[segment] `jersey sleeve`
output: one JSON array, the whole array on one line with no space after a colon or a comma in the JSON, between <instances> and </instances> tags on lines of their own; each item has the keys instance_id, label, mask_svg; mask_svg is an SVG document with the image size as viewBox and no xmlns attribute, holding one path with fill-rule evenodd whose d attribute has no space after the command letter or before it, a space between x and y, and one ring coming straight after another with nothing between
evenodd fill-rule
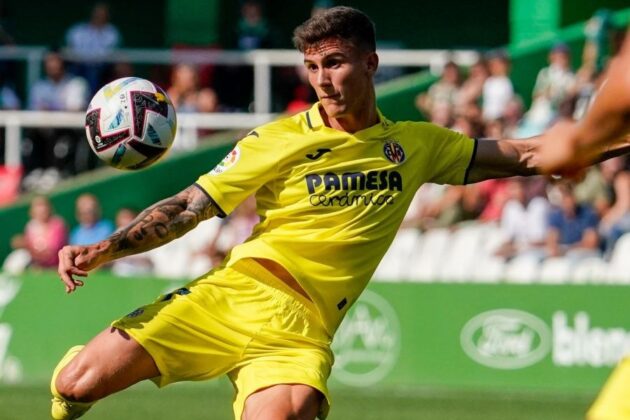
<instances>
[{"instance_id":1,"label":"jersey sleeve","mask_svg":"<svg viewBox=\"0 0 630 420\"><path fill-rule=\"evenodd\" d=\"M440 184L460 185L465 184L468 172L470 168L476 147L476 141L465 135L436 125L430 124L428 140L430 148L429 153L431 157L431 166L432 170L429 182Z\"/></svg>"},{"instance_id":2,"label":"jersey sleeve","mask_svg":"<svg viewBox=\"0 0 630 420\"><path fill-rule=\"evenodd\" d=\"M245 198L254 193L267 182L278 175L278 163L282 158L281 154L285 149L279 141L271 139L254 131L237 143L233 150L228 153L226 157L209 172L199 177L195 184L206 192L222 212L223 217L231 213Z\"/></svg>"}]
</instances>

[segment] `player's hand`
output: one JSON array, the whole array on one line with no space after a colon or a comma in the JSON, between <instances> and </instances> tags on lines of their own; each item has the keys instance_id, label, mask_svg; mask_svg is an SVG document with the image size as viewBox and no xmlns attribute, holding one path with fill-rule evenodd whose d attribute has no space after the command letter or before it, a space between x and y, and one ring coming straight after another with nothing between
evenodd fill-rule
<instances>
[{"instance_id":1,"label":"player's hand","mask_svg":"<svg viewBox=\"0 0 630 420\"><path fill-rule=\"evenodd\" d=\"M577 123L570 121L560 121L544 133L541 137L541 142L538 154L538 166L542 173L550 175L559 175L570 178L574 178L584 171L582 170L591 163L590 157L583 153L580 153L577 144Z\"/></svg>"},{"instance_id":2,"label":"player's hand","mask_svg":"<svg viewBox=\"0 0 630 420\"><path fill-rule=\"evenodd\" d=\"M87 277L88 271L99 265L95 251L92 247L80 246L65 246L58 253L59 260L58 273L65 286L66 293L72 293L76 288L84 285L84 281L74 278L74 276Z\"/></svg>"}]
</instances>

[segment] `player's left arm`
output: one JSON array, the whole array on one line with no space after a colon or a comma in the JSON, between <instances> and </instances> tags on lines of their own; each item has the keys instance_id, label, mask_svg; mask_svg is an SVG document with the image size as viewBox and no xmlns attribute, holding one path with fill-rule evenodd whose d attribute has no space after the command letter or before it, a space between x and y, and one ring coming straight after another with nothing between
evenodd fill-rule
<instances>
[{"instance_id":1,"label":"player's left arm","mask_svg":"<svg viewBox=\"0 0 630 420\"><path fill-rule=\"evenodd\" d=\"M67 293L75 290L77 286L82 286L83 282L74 278L73 275L86 276L88 271L119 258L147 251L162 245L185 234L196 226L202 221L217 215L222 215L222 211L207 194L199 186L193 185L173 196L158 202L143 211L127 226L117 231L108 238L94 244L83 246L66 246L59 251L59 265L58 270L61 280L65 283Z\"/></svg>"},{"instance_id":2,"label":"player's left arm","mask_svg":"<svg viewBox=\"0 0 630 420\"><path fill-rule=\"evenodd\" d=\"M500 140L482 139L478 140L466 180L467 183L474 183L489 179L516 176L528 176L540 174L541 170L540 164L541 160L540 147L543 142L554 141L553 130L542 135L525 139L504 139ZM601 145L597 156L591 164L625 154L630 153L630 135L608 145Z\"/></svg>"}]
</instances>

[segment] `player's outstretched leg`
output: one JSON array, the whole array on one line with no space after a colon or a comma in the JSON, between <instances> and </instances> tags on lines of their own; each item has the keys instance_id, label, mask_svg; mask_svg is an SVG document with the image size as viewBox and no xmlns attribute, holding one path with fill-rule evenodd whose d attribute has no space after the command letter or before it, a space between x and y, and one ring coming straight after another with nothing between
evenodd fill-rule
<instances>
[{"instance_id":1,"label":"player's outstretched leg","mask_svg":"<svg viewBox=\"0 0 630 420\"><path fill-rule=\"evenodd\" d=\"M93 403L81 403L68 401L61 396L56 387L56 381L60 371L85 347L82 345L71 347L55 368L52 377L50 386L52 395L52 400L51 415L54 420L72 419L76 419L80 417L91 407Z\"/></svg>"},{"instance_id":2,"label":"player's outstretched leg","mask_svg":"<svg viewBox=\"0 0 630 420\"><path fill-rule=\"evenodd\" d=\"M287 419L312 420L318 415L323 398L322 394L317 390L309 386L300 384L279 384L258 391L250 395L246 400L242 416L242 420L271 420L283 418Z\"/></svg>"},{"instance_id":3,"label":"player's outstretched leg","mask_svg":"<svg viewBox=\"0 0 630 420\"><path fill-rule=\"evenodd\" d=\"M110 327L99 334L85 346L76 346L70 349L55 369L51 383L51 391L53 395L51 413L54 420L67 420L80 418L96 401L106 396L128 387L142 380L156 377L160 374L151 356L134 340L123 331Z\"/></svg>"}]
</instances>

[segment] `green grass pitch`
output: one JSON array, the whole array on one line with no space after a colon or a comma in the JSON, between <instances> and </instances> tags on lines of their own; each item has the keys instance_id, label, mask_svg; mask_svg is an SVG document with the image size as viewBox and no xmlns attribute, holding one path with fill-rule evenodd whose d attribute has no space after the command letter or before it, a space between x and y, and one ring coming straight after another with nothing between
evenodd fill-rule
<instances>
[{"instance_id":1,"label":"green grass pitch","mask_svg":"<svg viewBox=\"0 0 630 420\"><path fill-rule=\"evenodd\" d=\"M582 419L593 395L567 395L532 393L507 394L494 392L484 393L477 391L443 391L419 389L381 390L360 391L335 388L332 392L333 405L329 420L380 420L384 419L413 420L569 420ZM88 420L163 420L227 420L232 419L231 402L231 387L226 383L214 381L209 383L173 385L160 390L147 383L138 385L98 403L84 418ZM46 385L32 386L0 386L0 420L26 420L49 419L49 394Z\"/></svg>"}]
</instances>

